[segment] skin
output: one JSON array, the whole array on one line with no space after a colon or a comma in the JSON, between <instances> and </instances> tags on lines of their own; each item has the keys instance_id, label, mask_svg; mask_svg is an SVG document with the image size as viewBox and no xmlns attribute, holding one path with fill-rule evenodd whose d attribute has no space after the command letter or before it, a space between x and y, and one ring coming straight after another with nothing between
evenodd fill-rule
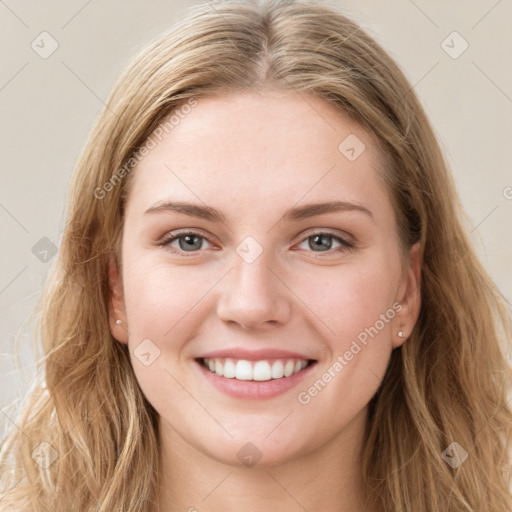
<instances>
[{"instance_id":1,"label":"skin","mask_svg":"<svg viewBox=\"0 0 512 512\"><path fill-rule=\"evenodd\" d=\"M309 95L275 91L240 93L198 99L198 105L150 152L135 170L123 228L121 272L111 260L110 277L112 291L110 321L113 337L129 346L133 367L142 391L159 414L159 439L161 446L161 510L236 511L320 510L341 512L370 510L362 505L361 451L369 401L383 378L392 350L407 340L419 313L419 246L404 255L400 251L394 213L387 189L376 170L381 158L369 135L327 102ZM283 394L267 400L239 400L220 393L200 374L195 358L208 351L230 347L289 349L319 360L308 378ZM403 307L308 404L299 403L298 394L305 391L345 353L362 330L373 325L396 302ZM207 220L172 211L144 214L152 205L170 199L215 208L224 214L224 222ZM282 215L292 207L342 200L367 208L372 215L356 209L322 214L300 220L285 220ZM180 251L178 238L165 247L157 245L162 236L179 229L189 229L206 238L195 252ZM367 147L357 159L351 162L337 148L349 134L355 134ZM351 249L328 237L324 242L333 244L329 251L322 251L307 237L326 230L355 244ZM264 251L249 264L235 250L250 234ZM161 353L148 367L133 355L138 345L147 338ZM262 457L254 467L246 467L236 455L249 442L256 446Z\"/></svg>"}]
</instances>

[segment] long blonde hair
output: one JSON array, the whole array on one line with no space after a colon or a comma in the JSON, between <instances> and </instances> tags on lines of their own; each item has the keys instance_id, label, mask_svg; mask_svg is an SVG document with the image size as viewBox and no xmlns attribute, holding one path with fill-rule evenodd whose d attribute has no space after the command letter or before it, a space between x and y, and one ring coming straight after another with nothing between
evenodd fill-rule
<instances>
[{"instance_id":1,"label":"long blonde hair","mask_svg":"<svg viewBox=\"0 0 512 512\"><path fill-rule=\"evenodd\" d=\"M355 24L330 7L316 1L221 1L193 7L189 15L142 51L117 82L79 158L70 187L66 225L59 252L39 303L37 332L44 351L44 385L37 385L31 392L13 430L2 444L0 509L62 512L104 510L151 511L158 483L157 413L144 398L132 370L127 347L111 337L108 319L108 260L112 253L119 263L124 207L132 174L130 161L157 127L179 107L208 95L274 86L315 95L333 104L367 129L386 156L385 175L396 213L401 242L406 248L419 241L423 250L421 314L411 336L401 348L394 350L383 383L371 402L362 463L369 494L383 511L418 512L509 511L512 506L508 454L512 425L506 394L511 384L511 371L504 356L511 326L501 295L477 260L466 235L453 183L426 115L404 75L379 45ZM441 456L455 442L469 454L466 460L454 469Z\"/></svg>"}]
</instances>

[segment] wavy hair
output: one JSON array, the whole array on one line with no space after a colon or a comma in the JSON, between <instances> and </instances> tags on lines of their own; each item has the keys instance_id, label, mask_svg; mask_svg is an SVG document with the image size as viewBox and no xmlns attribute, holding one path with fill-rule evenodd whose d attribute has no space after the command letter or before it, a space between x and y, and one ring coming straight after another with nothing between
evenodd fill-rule
<instances>
[{"instance_id":1,"label":"wavy hair","mask_svg":"<svg viewBox=\"0 0 512 512\"><path fill-rule=\"evenodd\" d=\"M362 463L369 497L385 512L505 512L511 509L509 452L512 426L512 413L506 402L512 374L504 354L512 331L504 300L476 257L467 236L464 217L449 172L426 114L400 68L370 36L331 6L315 0L235 1L223 0L194 7L168 31L141 52L116 83L78 159L70 186L65 228L60 248L37 307L36 333L43 350L44 382L33 388L17 418L17 427L3 440L1 456L2 489L0 510L70 512L109 511L144 512L153 510L159 480L157 414L141 392L132 369L127 346L113 339L108 320L109 291L108 266L111 254L119 261L124 209L132 174L126 166L161 122L186 103L210 95L274 87L315 95L334 105L366 129L385 156L384 173L397 217L397 227L404 249L419 241L422 248L422 305L418 321L407 343L393 351L384 381L370 403ZM442 452L455 441L469 453L467 458L457 469L444 462Z\"/></svg>"}]
</instances>

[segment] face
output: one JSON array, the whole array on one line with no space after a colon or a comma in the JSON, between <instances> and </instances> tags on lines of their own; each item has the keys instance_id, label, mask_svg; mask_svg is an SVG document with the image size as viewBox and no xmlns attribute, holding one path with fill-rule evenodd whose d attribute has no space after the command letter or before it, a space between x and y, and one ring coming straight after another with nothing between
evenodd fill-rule
<instances>
[{"instance_id":1,"label":"face","mask_svg":"<svg viewBox=\"0 0 512 512\"><path fill-rule=\"evenodd\" d=\"M132 364L141 389L160 416L161 430L216 460L241 465L245 452L260 457L259 463L271 465L297 458L331 444L352 442L365 423L367 405L383 378L392 350L404 341L414 325L419 305L417 247L404 256L400 251L395 218L389 195L377 170L381 158L367 133L331 105L315 97L291 92L246 93L198 99L197 105L157 143L134 170L123 228L121 273L111 265L112 304L111 329L115 338L129 347Z\"/></svg>"}]
</instances>

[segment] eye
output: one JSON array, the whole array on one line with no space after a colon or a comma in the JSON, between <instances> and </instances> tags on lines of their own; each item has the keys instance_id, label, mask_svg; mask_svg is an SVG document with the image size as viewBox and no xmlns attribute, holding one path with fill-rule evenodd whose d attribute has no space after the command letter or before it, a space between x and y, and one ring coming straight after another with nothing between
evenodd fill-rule
<instances>
[{"instance_id":1,"label":"eye","mask_svg":"<svg viewBox=\"0 0 512 512\"><path fill-rule=\"evenodd\" d=\"M333 234L324 232L319 232L311 235L304 239L298 247L304 249L303 245L307 243L307 248L315 252L326 252L330 251L335 252L346 250L354 247L353 243Z\"/></svg>"},{"instance_id":2,"label":"eye","mask_svg":"<svg viewBox=\"0 0 512 512\"><path fill-rule=\"evenodd\" d=\"M175 250L186 252L196 252L205 248L204 245L209 243L204 236L194 232L184 232L180 233L168 233L157 243L161 246L170 247Z\"/></svg>"},{"instance_id":3,"label":"eye","mask_svg":"<svg viewBox=\"0 0 512 512\"><path fill-rule=\"evenodd\" d=\"M212 244L203 236L196 232L189 231L179 233L173 232L165 234L158 243L159 246L171 248L174 252L181 253L186 252L191 253L200 251L208 248L212 248ZM328 253L340 252L353 248L354 244L336 235L326 232L318 232L310 235L303 240L298 246L299 249L305 249L313 252ZM303 247L305 243L308 247Z\"/></svg>"}]
</instances>

